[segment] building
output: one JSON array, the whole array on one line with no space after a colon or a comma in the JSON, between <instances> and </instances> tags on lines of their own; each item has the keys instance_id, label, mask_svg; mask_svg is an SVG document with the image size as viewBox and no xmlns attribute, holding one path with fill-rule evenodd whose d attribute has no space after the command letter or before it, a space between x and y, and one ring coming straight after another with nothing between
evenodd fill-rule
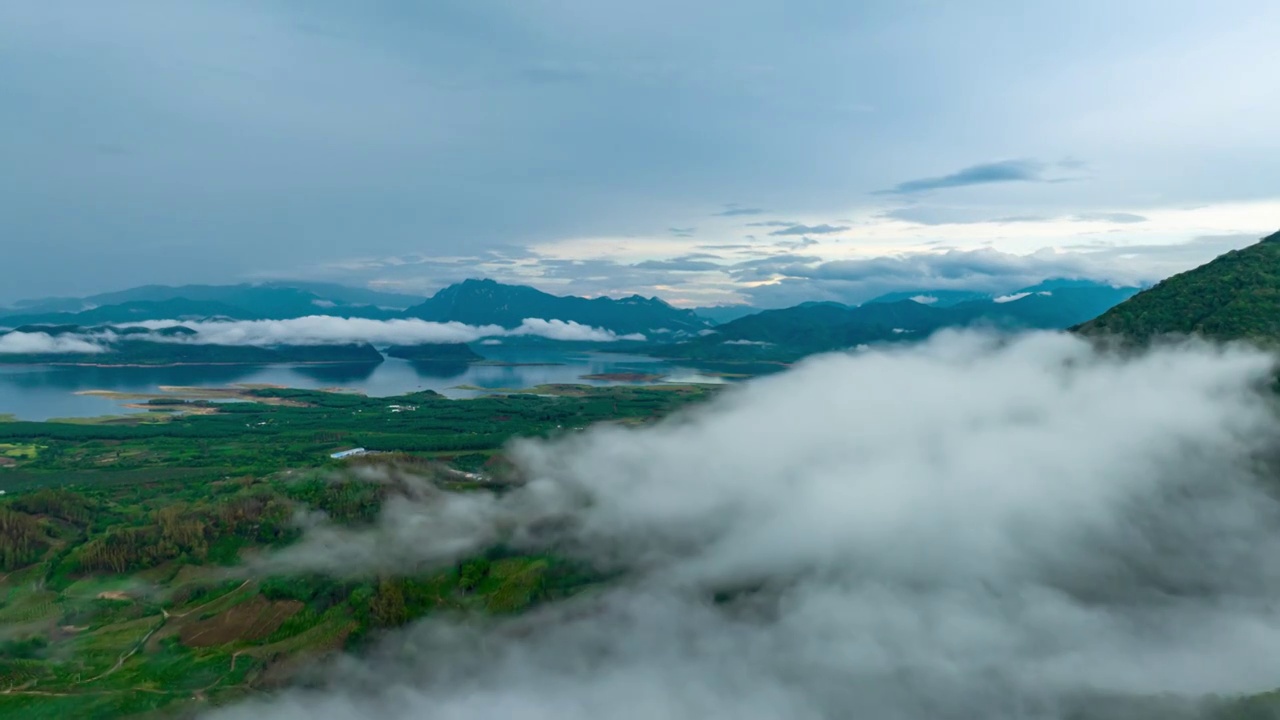
<instances>
[{"instance_id":1,"label":"building","mask_svg":"<svg viewBox=\"0 0 1280 720\"><path fill-rule=\"evenodd\" d=\"M330 454L331 459L343 459L349 457L366 454L366 450L363 448L356 448L337 452Z\"/></svg>"}]
</instances>

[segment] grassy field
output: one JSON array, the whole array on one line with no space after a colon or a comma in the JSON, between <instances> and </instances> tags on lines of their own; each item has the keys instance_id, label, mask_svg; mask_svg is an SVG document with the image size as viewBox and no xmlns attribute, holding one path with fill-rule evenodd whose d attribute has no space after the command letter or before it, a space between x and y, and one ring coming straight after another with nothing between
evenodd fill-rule
<instances>
[{"instance_id":1,"label":"grassy field","mask_svg":"<svg viewBox=\"0 0 1280 720\"><path fill-rule=\"evenodd\" d=\"M24 444L0 443L0 457L6 457L18 460L34 460L39 454L40 446L33 444Z\"/></svg>"}]
</instances>

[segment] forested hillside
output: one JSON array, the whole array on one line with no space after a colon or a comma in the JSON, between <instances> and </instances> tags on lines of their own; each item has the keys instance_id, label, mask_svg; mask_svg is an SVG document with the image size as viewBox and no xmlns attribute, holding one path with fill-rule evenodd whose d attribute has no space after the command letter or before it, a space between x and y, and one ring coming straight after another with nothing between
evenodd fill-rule
<instances>
[{"instance_id":1,"label":"forested hillside","mask_svg":"<svg viewBox=\"0 0 1280 720\"><path fill-rule=\"evenodd\" d=\"M1231 251L1198 268L1170 277L1092 320L1075 327L1076 331L1090 335L1115 335L1137 341L1146 341L1157 336L1169 334L1193 334L1217 340L1249 339L1270 342L1280 341L1280 233L1276 233L1247 248Z\"/></svg>"}]
</instances>

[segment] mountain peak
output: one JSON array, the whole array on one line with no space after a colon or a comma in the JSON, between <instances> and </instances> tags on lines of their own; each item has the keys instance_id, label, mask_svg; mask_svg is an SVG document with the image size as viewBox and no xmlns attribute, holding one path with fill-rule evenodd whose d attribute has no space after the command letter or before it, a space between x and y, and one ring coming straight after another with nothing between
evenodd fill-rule
<instances>
[{"instance_id":1,"label":"mountain peak","mask_svg":"<svg viewBox=\"0 0 1280 720\"><path fill-rule=\"evenodd\" d=\"M509 328L519 327L526 319L558 320L607 329L619 334L646 334L655 330L694 331L703 329L710 324L692 312L675 308L657 298L645 298L638 294L618 299L603 297L589 299L576 296L556 296L525 285L509 285L487 279L469 279L442 289L428 300L405 311L408 316L436 322L460 322L473 325L498 325Z\"/></svg>"}]
</instances>

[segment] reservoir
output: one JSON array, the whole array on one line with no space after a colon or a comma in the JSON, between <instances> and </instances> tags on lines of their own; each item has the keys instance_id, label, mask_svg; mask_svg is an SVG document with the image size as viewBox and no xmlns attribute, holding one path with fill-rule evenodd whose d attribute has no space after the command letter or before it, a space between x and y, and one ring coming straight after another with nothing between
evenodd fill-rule
<instances>
[{"instance_id":1,"label":"reservoir","mask_svg":"<svg viewBox=\"0 0 1280 720\"><path fill-rule=\"evenodd\" d=\"M649 382L688 383L716 383L725 381L712 373L646 356L520 348L485 348L485 363L443 363L417 364L390 357L380 364L250 365L200 365L161 367L7 366L0 366L0 416L10 415L22 420L40 421L60 418L93 417L134 412L115 399L75 394L89 389L136 393L157 392L161 386L225 387L243 384L260 384L309 389L344 389L380 398L429 389L454 398L472 397L489 391L525 389L543 384L568 383L597 385L642 384ZM637 381L636 375L663 377ZM583 378L612 375L620 378Z\"/></svg>"}]
</instances>

